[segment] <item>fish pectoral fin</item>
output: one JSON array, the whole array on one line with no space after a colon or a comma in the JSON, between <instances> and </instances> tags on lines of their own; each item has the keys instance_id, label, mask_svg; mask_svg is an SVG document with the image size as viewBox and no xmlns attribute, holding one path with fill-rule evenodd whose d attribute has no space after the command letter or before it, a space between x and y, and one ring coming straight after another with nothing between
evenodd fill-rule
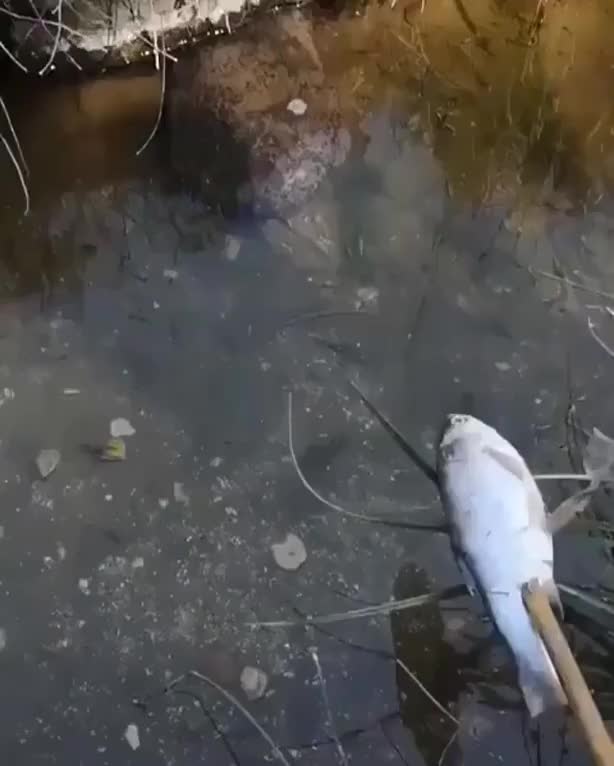
<instances>
[{"instance_id":1,"label":"fish pectoral fin","mask_svg":"<svg viewBox=\"0 0 614 766\"><path fill-rule=\"evenodd\" d=\"M477 595L478 591L476 586L474 577L467 563L463 553L456 548L453 548L453 554L458 568L461 574L463 581L467 588L468 592L471 597L475 597Z\"/></svg>"},{"instance_id":2,"label":"fish pectoral fin","mask_svg":"<svg viewBox=\"0 0 614 766\"><path fill-rule=\"evenodd\" d=\"M500 465L504 470L517 478L521 481L524 481L525 475L524 467L520 461L512 455L507 454L490 446L486 446L482 448L482 452L487 455Z\"/></svg>"}]
</instances>

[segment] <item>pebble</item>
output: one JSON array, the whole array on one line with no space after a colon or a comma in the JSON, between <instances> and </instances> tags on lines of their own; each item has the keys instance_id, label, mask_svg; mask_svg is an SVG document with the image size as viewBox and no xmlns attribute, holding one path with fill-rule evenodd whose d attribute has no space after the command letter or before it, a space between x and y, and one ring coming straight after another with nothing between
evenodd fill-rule
<instances>
[{"instance_id":1,"label":"pebble","mask_svg":"<svg viewBox=\"0 0 614 766\"><path fill-rule=\"evenodd\" d=\"M36 464L40 474L43 479L47 478L57 467L61 459L61 455L59 451L55 449L44 449L39 454L36 460Z\"/></svg>"},{"instance_id":2,"label":"pebble","mask_svg":"<svg viewBox=\"0 0 614 766\"><path fill-rule=\"evenodd\" d=\"M130 421L124 418L117 418L112 420L110 426L110 433L113 438L119 438L128 437L134 435L136 432Z\"/></svg>"},{"instance_id":3,"label":"pebble","mask_svg":"<svg viewBox=\"0 0 614 766\"><path fill-rule=\"evenodd\" d=\"M135 724L129 724L126 728L124 734L124 738L127 742L132 750L137 750L140 746L140 740L138 726Z\"/></svg>"},{"instance_id":4,"label":"pebble","mask_svg":"<svg viewBox=\"0 0 614 766\"><path fill-rule=\"evenodd\" d=\"M292 533L289 533L283 542L272 544L271 549L276 563L283 569L287 571L294 571L300 568L306 560L307 556L306 549L301 539Z\"/></svg>"},{"instance_id":5,"label":"pebble","mask_svg":"<svg viewBox=\"0 0 614 766\"><path fill-rule=\"evenodd\" d=\"M287 106L287 110L293 114L297 116L301 116L305 114L307 110L307 106L306 102L299 98L295 98L290 101Z\"/></svg>"},{"instance_id":6,"label":"pebble","mask_svg":"<svg viewBox=\"0 0 614 766\"><path fill-rule=\"evenodd\" d=\"M258 668L250 666L246 666L241 672L240 681L241 687L249 701L259 699L264 696L266 690L268 685L268 677L265 672Z\"/></svg>"}]
</instances>

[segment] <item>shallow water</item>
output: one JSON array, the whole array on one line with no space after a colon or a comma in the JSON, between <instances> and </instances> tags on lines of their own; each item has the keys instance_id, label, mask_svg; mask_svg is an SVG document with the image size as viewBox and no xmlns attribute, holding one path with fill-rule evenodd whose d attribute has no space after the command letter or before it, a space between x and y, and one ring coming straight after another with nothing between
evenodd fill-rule
<instances>
[{"instance_id":1,"label":"shallow water","mask_svg":"<svg viewBox=\"0 0 614 766\"><path fill-rule=\"evenodd\" d=\"M146 69L51 89L19 80L5 91L29 168L30 214L9 162L1 157L0 264L1 557L3 652L2 748L14 764L228 764L233 757L192 698L157 694L168 680L192 668L239 695L292 762L321 765L339 763L336 735L352 764L437 763L455 728L394 664L395 653L462 723L443 763L589 763L572 725L543 723L539 749L527 730L507 653L467 601L326 626L322 631L251 630L246 622L337 612L458 582L445 536L366 523L321 506L301 485L288 454L287 391L293 391L295 452L310 482L352 512L429 524L442 521L432 489L367 413L345 381L353 376L428 456L444 412L468 407L514 441L537 472L578 470L580 427L614 434L611 389L614 361L589 330L614 348L612 263L614 143L612 127L614 60L608 33L612 13L606 2L548 5L542 19L530 3L432 3L399 2L336 15L287 13L265 18L215 46L186 53L165 71L165 111L152 143L136 155L157 120L161 76ZM556 539L557 578L575 585L614 589L611 542L594 525L573 525ZM271 754L259 735L223 697L192 682L244 766L263 762ZM584 669L606 718L614 716L608 651L570 625ZM100 463L86 446L103 444L114 417L127 417L134 427L124 463ZM292 531L307 548L307 561L296 573L278 569L269 547ZM246 664L269 673L269 695L247 704L237 681ZM33 460L43 447L62 451L60 466L45 482L38 478ZM595 501L589 519L612 523L610 497ZM331 723L311 654L317 646L333 718ZM552 506L575 487L550 483L543 488ZM122 735L130 722L138 726L141 746L133 752ZM296 97L307 107L303 115L286 109Z\"/></svg>"}]
</instances>

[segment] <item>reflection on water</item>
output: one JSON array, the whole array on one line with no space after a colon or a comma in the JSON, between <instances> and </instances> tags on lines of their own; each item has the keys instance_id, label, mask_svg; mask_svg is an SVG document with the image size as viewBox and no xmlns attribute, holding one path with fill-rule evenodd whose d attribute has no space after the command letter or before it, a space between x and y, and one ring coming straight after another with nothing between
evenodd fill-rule
<instances>
[{"instance_id":1,"label":"reflection on water","mask_svg":"<svg viewBox=\"0 0 614 766\"><path fill-rule=\"evenodd\" d=\"M260 20L219 45L186 52L167 73L163 119L152 145L137 155L157 116L160 76L144 70L51 89L17 82L7 98L30 170L31 214L23 218L21 192L6 157L0 157L1 389L10 554L31 563L12 562L11 591L26 588L37 608L25 613L16 595L6 601L20 641L8 642L16 674L45 646L54 646L9 713L31 763L62 762L64 745L84 753L90 715L120 730L133 716L119 702L108 711L90 689L102 680L79 660L92 640L100 667L116 667L138 697L143 663L154 678L202 661L231 686L238 657L268 664L274 693L255 710L280 740L322 764L335 762L334 738L302 644L311 637L256 634L241 628L246 616L277 615L289 600L314 613L339 610L339 589L372 600L417 594L457 580L444 537L376 528L330 515L323 520L285 461L284 386L298 390L305 469L318 487L378 514L431 502L428 490L348 396L343 381L350 371L382 394L386 410L428 450L442 413L465 402L514 441L540 473L578 463L579 425L614 432L609 402L614 329L611 325L614 151L614 55L610 43L613 11L609 3L472 2L367 3L360 13L285 13ZM354 763L415 762L437 763L453 732L441 714L402 673L392 678L386 655L391 633L395 651L462 723L444 762L509 763L585 763L583 747L570 724L543 725L541 751L527 734L507 653L462 600L443 610L432 606L379 623L346 625L321 649L337 730ZM602 534L614 521L606 495L593 504L593 535L572 527L557 540L558 577L605 591L614 587L611 547ZM178 706L169 719L147 721L160 746L143 745L154 764L207 756L214 765L228 760L218 741L203 743L200 721ZM101 439L100 425L119 412L131 412L145 438L130 452L125 471L99 473L80 453L78 444ZM267 544L292 528L308 540L308 562L293 581L272 573ZM573 637L604 712L610 707L608 656L580 624ZM39 486L27 472L37 449L63 443L62 481ZM76 727L63 705L56 663L65 661L75 679ZM166 513L177 475L199 499ZM251 735L225 710L224 724L257 763ZM126 753L106 729L97 754L127 764ZM32 699L50 711L39 729L30 725ZM383 727L399 713L413 741ZM555 504L564 490L549 485L548 500ZM105 687L110 700L122 698L122 688ZM29 535L34 520L44 527L38 540ZM104 498L124 497L120 508Z\"/></svg>"}]
</instances>

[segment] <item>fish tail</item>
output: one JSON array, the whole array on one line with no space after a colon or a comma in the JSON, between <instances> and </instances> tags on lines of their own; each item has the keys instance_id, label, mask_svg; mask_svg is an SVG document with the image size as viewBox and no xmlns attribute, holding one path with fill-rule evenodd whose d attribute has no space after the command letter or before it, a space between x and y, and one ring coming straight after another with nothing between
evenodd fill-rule
<instances>
[{"instance_id":1,"label":"fish tail","mask_svg":"<svg viewBox=\"0 0 614 766\"><path fill-rule=\"evenodd\" d=\"M567 698L555 669L544 645L540 640L539 652L516 657L518 668L518 682L531 717L534 718L549 709L567 705Z\"/></svg>"}]
</instances>

